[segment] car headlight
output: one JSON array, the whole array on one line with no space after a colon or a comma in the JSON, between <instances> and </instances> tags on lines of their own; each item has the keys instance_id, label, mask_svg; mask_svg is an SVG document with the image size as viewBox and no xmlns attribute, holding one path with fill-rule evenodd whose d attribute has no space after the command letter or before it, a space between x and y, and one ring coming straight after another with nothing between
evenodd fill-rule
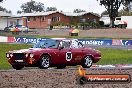
<instances>
[{"instance_id":1,"label":"car headlight","mask_svg":"<svg viewBox=\"0 0 132 88\"><path fill-rule=\"evenodd\" d=\"M13 57L13 54L11 52L10 57Z\"/></svg>"},{"instance_id":2,"label":"car headlight","mask_svg":"<svg viewBox=\"0 0 132 88\"><path fill-rule=\"evenodd\" d=\"M30 53L32 54L28 55L32 58L33 58L34 54Z\"/></svg>"},{"instance_id":3,"label":"car headlight","mask_svg":"<svg viewBox=\"0 0 132 88\"><path fill-rule=\"evenodd\" d=\"M10 56L9 52L8 54L7 52L6 57L9 58Z\"/></svg>"}]
</instances>

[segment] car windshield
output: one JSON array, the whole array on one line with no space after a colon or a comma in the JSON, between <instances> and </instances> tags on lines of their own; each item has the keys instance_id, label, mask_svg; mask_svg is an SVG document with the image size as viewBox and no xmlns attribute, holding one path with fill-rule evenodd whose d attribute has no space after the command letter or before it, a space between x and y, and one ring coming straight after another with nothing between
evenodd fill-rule
<instances>
[{"instance_id":1,"label":"car windshield","mask_svg":"<svg viewBox=\"0 0 132 88\"><path fill-rule=\"evenodd\" d=\"M59 43L59 41L55 40L42 40L44 41L39 41L38 43L33 46L33 48L57 48Z\"/></svg>"}]
</instances>

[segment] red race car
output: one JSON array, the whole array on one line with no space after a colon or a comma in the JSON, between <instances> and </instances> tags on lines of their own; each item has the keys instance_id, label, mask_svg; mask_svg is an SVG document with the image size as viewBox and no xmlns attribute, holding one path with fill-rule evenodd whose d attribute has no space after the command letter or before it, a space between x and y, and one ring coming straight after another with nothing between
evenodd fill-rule
<instances>
[{"instance_id":1,"label":"red race car","mask_svg":"<svg viewBox=\"0 0 132 88\"><path fill-rule=\"evenodd\" d=\"M39 42L35 44L32 48L10 51L7 53L6 54L7 59L8 57L8 62L11 64L14 69L19 70L23 68L24 66L29 67L36 66L40 68L41 69L46 69L50 67L56 66L58 68L65 68L66 66L70 66L81 65L85 68L89 68L93 65L91 64L94 63L98 62L101 58L101 52L97 50L91 48L87 48L83 46L81 42L80 42L76 39L47 39L45 40L39 41Z\"/></svg>"}]
</instances>

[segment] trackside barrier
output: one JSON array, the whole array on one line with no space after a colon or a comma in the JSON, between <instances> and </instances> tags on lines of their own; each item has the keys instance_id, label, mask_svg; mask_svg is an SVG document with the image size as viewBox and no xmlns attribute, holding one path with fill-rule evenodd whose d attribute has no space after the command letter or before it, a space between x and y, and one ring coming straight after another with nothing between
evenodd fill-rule
<instances>
[{"instance_id":1,"label":"trackside barrier","mask_svg":"<svg viewBox=\"0 0 132 88\"><path fill-rule=\"evenodd\" d=\"M5 36L0 36L0 42L8 42L8 38Z\"/></svg>"},{"instance_id":2,"label":"trackside barrier","mask_svg":"<svg viewBox=\"0 0 132 88\"><path fill-rule=\"evenodd\" d=\"M85 45L132 45L132 40L127 40L123 39L125 40L121 39L77 39ZM41 40L45 40L49 38L38 38L24 37L12 37L0 36L0 42L13 43L28 44L36 43Z\"/></svg>"}]
</instances>

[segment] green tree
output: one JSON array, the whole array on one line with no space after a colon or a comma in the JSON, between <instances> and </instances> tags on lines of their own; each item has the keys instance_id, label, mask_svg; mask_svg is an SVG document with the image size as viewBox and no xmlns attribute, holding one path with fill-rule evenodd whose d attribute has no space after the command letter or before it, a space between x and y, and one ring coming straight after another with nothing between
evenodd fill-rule
<instances>
[{"instance_id":1,"label":"green tree","mask_svg":"<svg viewBox=\"0 0 132 88\"><path fill-rule=\"evenodd\" d=\"M44 11L44 4L40 2L36 2L32 0L28 2L21 5L22 12L27 13L37 12L40 11L38 12Z\"/></svg>"},{"instance_id":2,"label":"green tree","mask_svg":"<svg viewBox=\"0 0 132 88\"><path fill-rule=\"evenodd\" d=\"M111 20L111 26L114 27L113 23L114 24L115 17L119 16L118 15L118 10L121 4L122 4L128 9L130 8L128 8L130 4L131 1L132 3L132 0L98 0L96 1L100 1L100 5L104 5L107 10Z\"/></svg>"},{"instance_id":3,"label":"green tree","mask_svg":"<svg viewBox=\"0 0 132 88\"><path fill-rule=\"evenodd\" d=\"M114 23L115 17L119 16L118 15L118 10L122 2L123 4L124 0L99 0L100 1L100 5L104 5L107 10L110 17L111 23L111 27L114 27ZM97 0L97 1L98 1L98 0Z\"/></svg>"},{"instance_id":4,"label":"green tree","mask_svg":"<svg viewBox=\"0 0 132 88\"><path fill-rule=\"evenodd\" d=\"M122 4L126 7L124 9L128 11L129 11L130 7L129 9L130 3L131 1L132 3L132 0L124 0Z\"/></svg>"},{"instance_id":5,"label":"green tree","mask_svg":"<svg viewBox=\"0 0 132 88\"><path fill-rule=\"evenodd\" d=\"M129 12L131 11L124 9L122 9L118 12L119 16L132 16L132 12Z\"/></svg>"},{"instance_id":6,"label":"green tree","mask_svg":"<svg viewBox=\"0 0 132 88\"><path fill-rule=\"evenodd\" d=\"M106 10L102 12L101 15L101 16L106 15L108 15L108 11Z\"/></svg>"},{"instance_id":7,"label":"green tree","mask_svg":"<svg viewBox=\"0 0 132 88\"><path fill-rule=\"evenodd\" d=\"M12 13L11 10L7 10L7 9L0 6L0 11L3 11L7 13Z\"/></svg>"},{"instance_id":8,"label":"green tree","mask_svg":"<svg viewBox=\"0 0 132 88\"><path fill-rule=\"evenodd\" d=\"M76 13L87 12L84 10L80 9L76 9L72 12Z\"/></svg>"},{"instance_id":9,"label":"green tree","mask_svg":"<svg viewBox=\"0 0 132 88\"><path fill-rule=\"evenodd\" d=\"M47 7L46 12L51 11L57 11L57 8L55 7Z\"/></svg>"},{"instance_id":10,"label":"green tree","mask_svg":"<svg viewBox=\"0 0 132 88\"><path fill-rule=\"evenodd\" d=\"M12 13L11 10L7 10L7 9L2 7L1 5L0 7L0 11L3 11L8 13ZM3 2L3 0L0 0L0 2Z\"/></svg>"},{"instance_id":11,"label":"green tree","mask_svg":"<svg viewBox=\"0 0 132 88\"><path fill-rule=\"evenodd\" d=\"M17 14L21 14L23 12L19 10L18 9Z\"/></svg>"}]
</instances>

